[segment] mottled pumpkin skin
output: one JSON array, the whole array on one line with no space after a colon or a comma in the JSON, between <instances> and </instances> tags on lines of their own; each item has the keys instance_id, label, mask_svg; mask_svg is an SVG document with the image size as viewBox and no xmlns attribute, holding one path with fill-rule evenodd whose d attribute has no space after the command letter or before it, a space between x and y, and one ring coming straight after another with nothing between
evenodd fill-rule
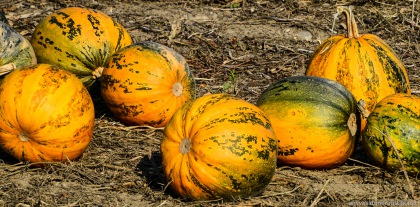
<instances>
[{"instance_id":1,"label":"mottled pumpkin skin","mask_svg":"<svg viewBox=\"0 0 420 207\"><path fill-rule=\"evenodd\" d=\"M420 98L413 95L405 94L393 94L381 100L369 116L367 121L367 125L363 135L362 143L367 153L376 164L392 171L400 170L401 166L396 153L388 139L387 136L391 139L395 146L407 172L414 174L420 173Z\"/></svg>"},{"instance_id":2,"label":"mottled pumpkin skin","mask_svg":"<svg viewBox=\"0 0 420 207\"><path fill-rule=\"evenodd\" d=\"M62 9L49 15L39 22L35 29L31 41L39 63L46 63L58 66L73 73L82 80L85 86L90 87L100 76L102 72L102 68L106 65L111 55L118 50L133 43L129 34L122 25L104 13L91 9L75 7L71 7Z\"/></svg>"},{"instance_id":3,"label":"mottled pumpkin skin","mask_svg":"<svg viewBox=\"0 0 420 207\"><path fill-rule=\"evenodd\" d=\"M0 76L8 73L15 69L33 65L37 64L37 60L33 49L29 41L6 23L0 20Z\"/></svg>"},{"instance_id":4,"label":"mottled pumpkin skin","mask_svg":"<svg viewBox=\"0 0 420 207\"><path fill-rule=\"evenodd\" d=\"M338 81L351 91L357 100L364 99L367 110L372 111L377 102L390 94L399 93L410 93L410 89L408 76L403 64L396 55L394 51L382 40L378 37L371 34L367 34L357 38L347 38L343 35L339 35L332 37L325 41L316 49L305 75L323 77Z\"/></svg>"},{"instance_id":5,"label":"mottled pumpkin skin","mask_svg":"<svg viewBox=\"0 0 420 207\"><path fill-rule=\"evenodd\" d=\"M228 199L244 198L262 193L272 178L276 169L277 146L277 140L268 119L258 107L243 100L226 94L213 94L204 96L187 103L176 112L165 128L164 135L161 145L161 151L163 162L163 170L169 185L175 193L184 198L195 200L204 200L221 198Z\"/></svg>"},{"instance_id":6,"label":"mottled pumpkin skin","mask_svg":"<svg viewBox=\"0 0 420 207\"><path fill-rule=\"evenodd\" d=\"M357 114L357 104L353 96L345 87L338 83L329 79L306 76L295 76L282 79L273 84L262 93L257 102L257 106L261 108L268 116L279 141L278 164L283 165L297 166L308 169L321 168L332 168L343 164L353 152L357 136L360 129L360 121Z\"/></svg>"},{"instance_id":7,"label":"mottled pumpkin skin","mask_svg":"<svg viewBox=\"0 0 420 207\"><path fill-rule=\"evenodd\" d=\"M22 161L27 161L35 163L55 161L64 162L78 158L88 146L92 136L94 124L94 106L88 91L77 77L71 73L46 64L40 64L40 65L18 69L8 74L0 85L0 148L5 152Z\"/></svg>"},{"instance_id":8,"label":"mottled pumpkin skin","mask_svg":"<svg viewBox=\"0 0 420 207\"><path fill-rule=\"evenodd\" d=\"M394 51L387 43L377 36L372 34L358 34L356 24L353 17L353 21L348 20L347 27L353 29L354 34L344 34L332 36L323 42L317 48L314 52L309 65L306 71L306 75L322 77L337 81L343 85L353 94L357 101L364 100L366 109L371 112L379 100L391 94L398 93L410 93L410 86L408 76L405 67ZM363 130L367 120L362 120L362 128Z\"/></svg>"},{"instance_id":9,"label":"mottled pumpkin skin","mask_svg":"<svg viewBox=\"0 0 420 207\"><path fill-rule=\"evenodd\" d=\"M179 108L186 102L195 98L195 85L193 76L184 57L172 49L158 43L152 42L139 42L139 43L131 45L119 51L112 56L109 63L104 69L101 84L101 92L104 99L110 110L118 119L127 124L132 125L147 125L155 127L164 127L174 113Z\"/></svg>"}]
</instances>

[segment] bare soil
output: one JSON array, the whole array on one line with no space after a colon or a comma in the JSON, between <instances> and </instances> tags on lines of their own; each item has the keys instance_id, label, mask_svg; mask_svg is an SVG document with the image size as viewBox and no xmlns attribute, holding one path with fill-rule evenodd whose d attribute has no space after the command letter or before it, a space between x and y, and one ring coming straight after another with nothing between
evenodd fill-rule
<instances>
[{"instance_id":1,"label":"bare soil","mask_svg":"<svg viewBox=\"0 0 420 207\"><path fill-rule=\"evenodd\" d=\"M29 39L37 23L48 14L64 7L78 6L97 9L116 19L126 27L135 41L153 41L172 47L186 58L196 78L198 97L208 93L230 93L254 104L263 90L281 78L303 74L313 51L321 42L332 35L345 32L344 16L339 16L332 30L337 5L353 5L360 32L375 34L390 44L404 63L408 71L413 95L420 96L420 24L420 2L389 0L385 1L351 0L346 1L318 0L290 0L276 1L254 0L214 0L154 1L122 0L117 1L73 0L2 0L0 5L12 26ZM163 130L144 127L129 127L116 120L104 105L99 93L92 91L96 110L95 132L90 146L80 159L69 164L51 164L44 168L34 168L26 163L21 163L0 152L0 206L346 206L360 204L386 206L420 206L420 178L411 175L407 181L402 172L391 173L371 164L359 143L353 155L343 166L329 170L305 170L297 167L279 166L270 184L260 196L231 201L218 200L210 201L186 201L171 193L163 176L159 148Z\"/></svg>"}]
</instances>

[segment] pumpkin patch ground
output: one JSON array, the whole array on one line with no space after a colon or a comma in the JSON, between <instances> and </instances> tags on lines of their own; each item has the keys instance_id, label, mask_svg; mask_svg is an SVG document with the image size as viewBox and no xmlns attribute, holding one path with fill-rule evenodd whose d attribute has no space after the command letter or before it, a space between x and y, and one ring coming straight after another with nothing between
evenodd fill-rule
<instances>
[{"instance_id":1,"label":"pumpkin patch ground","mask_svg":"<svg viewBox=\"0 0 420 207\"><path fill-rule=\"evenodd\" d=\"M344 15L339 15L334 23L334 15L338 5L355 5L353 10L360 34L368 33L377 35L391 46L406 67L410 82L411 94L420 97L420 1L379 1L356 0L346 1L315 1L293 0L280 1L234 0L138 1L120 0L116 1L54 0L28 1L20 0L2 0L0 5L11 27L29 40L37 24L49 14L62 8L79 6L99 10L121 23L128 31L134 42L151 41L170 47L185 57L196 83L196 98L209 93L227 93L255 104L262 92L270 85L285 77L304 75L310 59L316 47L330 36L346 32ZM254 197L235 200L188 201L176 196L170 189L163 173L160 146L164 129L159 128L123 125L109 110L101 97L100 84L95 84L90 90L95 106L95 127L91 143L80 158L67 164L58 163L42 168L34 168L29 164L19 162L0 151L0 206L347 206L351 205L420 206L420 175L409 175L408 180L402 172L389 172L374 165L363 150L361 140L357 141L353 154L344 164L336 168L325 170L306 170L298 167L278 166L271 181L263 193Z\"/></svg>"}]
</instances>

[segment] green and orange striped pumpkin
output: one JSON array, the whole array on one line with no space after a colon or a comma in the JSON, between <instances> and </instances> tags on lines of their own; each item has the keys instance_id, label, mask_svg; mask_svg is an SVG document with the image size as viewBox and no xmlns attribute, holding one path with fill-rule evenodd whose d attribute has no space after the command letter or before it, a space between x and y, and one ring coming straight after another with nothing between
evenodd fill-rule
<instances>
[{"instance_id":1,"label":"green and orange striped pumpkin","mask_svg":"<svg viewBox=\"0 0 420 207\"><path fill-rule=\"evenodd\" d=\"M279 142L278 163L280 165L298 166L304 168L310 169L333 168L342 164L350 157L353 151L360 128L360 122L357 109L357 102L349 91L338 82L323 78L307 76L294 76L281 79L267 88L260 96L257 102L257 106L261 108L267 115L270 120Z\"/></svg>"},{"instance_id":2,"label":"green and orange striped pumpkin","mask_svg":"<svg viewBox=\"0 0 420 207\"><path fill-rule=\"evenodd\" d=\"M306 71L306 75L322 77L335 80L342 84L353 94L357 101L363 100L368 111L372 111L377 102L390 94L399 93L410 93L410 88L408 76L405 68L403 64L391 47L384 41L377 36L372 34L359 34L354 16L350 7L339 6L337 11L345 13L347 21L347 34L336 35L329 38L317 47L310 61L310 63ZM362 130L366 123L366 119L362 119Z\"/></svg>"},{"instance_id":3,"label":"green and orange striped pumpkin","mask_svg":"<svg viewBox=\"0 0 420 207\"><path fill-rule=\"evenodd\" d=\"M34 65L37 63L37 60L33 49L29 41L23 36L15 30L9 25L6 22L0 21L0 76L7 74L16 69Z\"/></svg>"},{"instance_id":4,"label":"green and orange striped pumpkin","mask_svg":"<svg viewBox=\"0 0 420 207\"><path fill-rule=\"evenodd\" d=\"M214 94L203 96L193 101L188 102L175 113L165 128L164 135L161 145L161 151L163 162L163 169L170 188L181 197L194 200L225 199L235 199L244 198L262 193L273 177L276 168L277 146L277 140L270 123L263 111L254 105L241 99L225 94Z\"/></svg>"},{"instance_id":5,"label":"green and orange striped pumpkin","mask_svg":"<svg viewBox=\"0 0 420 207\"><path fill-rule=\"evenodd\" d=\"M21 161L28 161L33 163L46 162L65 162L73 160L81 156L89 144L93 133L95 115L93 103L89 93L82 83L74 74L51 65L45 64L41 64L34 66L15 70L7 75L2 82L0 86L0 149Z\"/></svg>"},{"instance_id":6,"label":"green and orange striped pumpkin","mask_svg":"<svg viewBox=\"0 0 420 207\"><path fill-rule=\"evenodd\" d=\"M73 73L82 80L85 86L90 87L95 81L101 77L103 68L108 62L111 55L120 49L133 43L129 34L122 25L104 13L92 9L76 7L70 7L62 9L51 14L46 17L37 24L32 36L31 43L34 49L39 63L46 63L58 66Z\"/></svg>"},{"instance_id":7,"label":"green and orange striped pumpkin","mask_svg":"<svg viewBox=\"0 0 420 207\"><path fill-rule=\"evenodd\" d=\"M389 170L393 171L402 170L401 164L398 159L399 156L404 166L406 171L414 175L420 174L420 98L414 95L399 93L390 95L381 100L369 116L367 121L367 125L363 134L362 142L365 150L374 163ZM395 146L395 150L392 142Z\"/></svg>"},{"instance_id":8,"label":"green and orange striped pumpkin","mask_svg":"<svg viewBox=\"0 0 420 207\"><path fill-rule=\"evenodd\" d=\"M128 46L114 54L103 71L103 77L101 83L101 92L104 99L111 112L120 120L125 123L131 125L146 125L156 127L164 127L174 113L179 108L186 102L195 98L195 85L194 78L184 57L172 49L161 44L153 42L140 42L135 44Z\"/></svg>"}]
</instances>

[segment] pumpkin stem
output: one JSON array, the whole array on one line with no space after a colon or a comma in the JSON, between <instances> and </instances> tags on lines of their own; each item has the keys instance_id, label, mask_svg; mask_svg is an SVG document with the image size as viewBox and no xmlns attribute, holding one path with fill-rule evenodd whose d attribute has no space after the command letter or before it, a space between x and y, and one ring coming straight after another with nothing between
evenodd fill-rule
<instances>
[{"instance_id":1,"label":"pumpkin stem","mask_svg":"<svg viewBox=\"0 0 420 207\"><path fill-rule=\"evenodd\" d=\"M362 99L358 101L357 107L361 114L364 119L367 119L369 117L370 113L370 111L365 108L365 103L363 99Z\"/></svg>"},{"instance_id":2,"label":"pumpkin stem","mask_svg":"<svg viewBox=\"0 0 420 207\"><path fill-rule=\"evenodd\" d=\"M347 34L347 37L350 38L356 38L360 37L357 26L354 16L352 12L352 6L338 6L337 8L337 12L340 13L344 13L346 17Z\"/></svg>"},{"instance_id":3,"label":"pumpkin stem","mask_svg":"<svg viewBox=\"0 0 420 207\"><path fill-rule=\"evenodd\" d=\"M24 132L21 132L18 136L18 138L21 140L19 141L25 142L30 140L28 135Z\"/></svg>"},{"instance_id":4,"label":"pumpkin stem","mask_svg":"<svg viewBox=\"0 0 420 207\"><path fill-rule=\"evenodd\" d=\"M94 79L99 79L102 75L102 73L104 69L104 67L99 67L92 72L93 78Z\"/></svg>"},{"instance_id":5,"label":"pumpkin stem","mask_svg":"<svg viewBox=\"0 0 420 207\"><path fill-rule=\"evenodd\" d=\"M11 72L12 70L16 69L16 67L14 63L10 63L2 66L0 66L0 76Z\"/></svg>"},{"instance_id":6,"label":"pumpkin stem","mask_svg":"<svg viewBox=\"0 0 420 207\"><path fill-rule=\"evenodd\" d=\"M352 136L356 136L355 135L357 131L357 119L355 114L353 113L351 113L349 118L347 122L347 124L351 133Z\"/></svg>"},{"instance_id":7,"label":"pumpkin stem","mask_svg":"<svg viewBox=\"0 0 420 207\"><path fill-rule=\"evenodd\" d=\"M190 151L191 143L191 142L189 138L183 138L180 143L180 146L179 147L182 154L186 154Z\"/></svg>"},{"instance_id":8,"label":"pumpkin stem","mask_svg":"<svg viewBox=\"0 0 420 207\"><path fill-rule=\"evenodd\" d=\"M172 92L176 97L180 97L178 96L182 95L183 91L183 86L180 82L176 82L172 87Z\"/></svg>"}]
</instances>

